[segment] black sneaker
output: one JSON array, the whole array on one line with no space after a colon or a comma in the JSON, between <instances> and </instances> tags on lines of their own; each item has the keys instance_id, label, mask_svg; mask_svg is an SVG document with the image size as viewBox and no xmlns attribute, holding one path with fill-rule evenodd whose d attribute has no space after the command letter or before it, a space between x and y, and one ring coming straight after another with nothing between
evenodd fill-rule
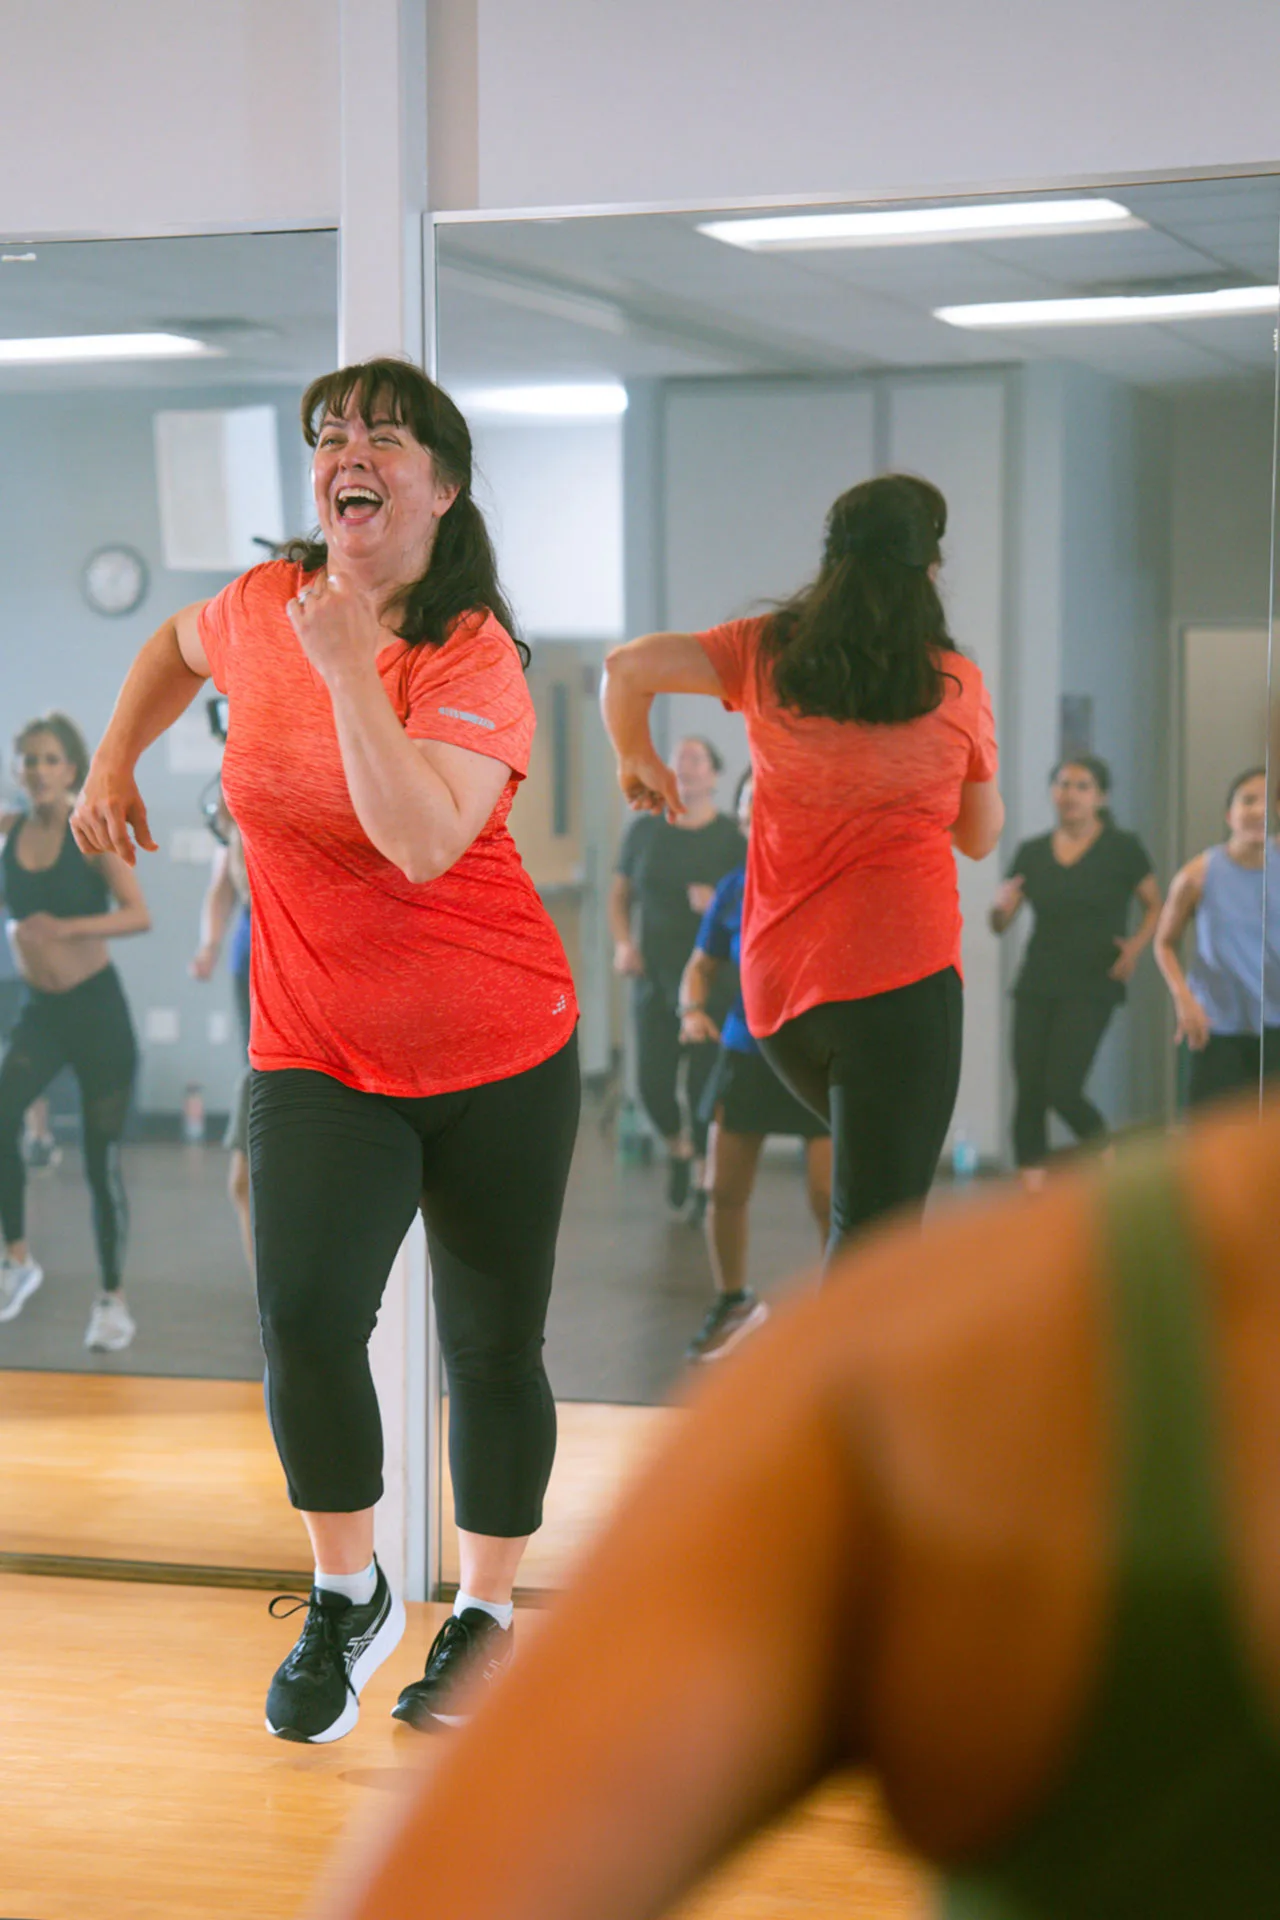
<instances>
[{"instance_id":1,"label":"black sneaker","mask_svg":"<svg viewBox=\"0 0 1280 1920\"><path fill-rule=\"evenodd\" d=\"M513 1653L514 1629L503 1629L489 1612L468 1606L460 1616L451 1616L444 1624L430 1647L423 1678L403 1689L391 1715L425 1732L439 1725L455 1727L467 1724L472 1712L447 1711L452 1703L456 1709L459 1692L477 1680L484 1688L494 1683L509 1663Z\"/></svg>"},{"instance_id":2,"label":"black sneaker","mask_svg":"<svg viewBox=\"0 0 1280 1920\"><path fill-rule=\"evenodd\" d=\"M359 1716L359 1693L380 1664L392 1653L403 1635L406 1617L403 1602L393 1594L380 1567L372 1601L359 1606L342 1594L314 1586L307 1602L294 1595L278 1595L268 1608L274 1618L286 1618L306 1605L307 1619L296 1645L274 1675L267 1697L266 1724L268 1732L294 1742L328 1743L341 1738L355 1726ZM281 1600L294 1604L277 1612Z\"/></svg>"},{"instance_id":3,"label":"black sneaker","mask_svg":"<svg viewBox=\"0 0 1280 1920\"><path fill-rule=\"evenodd\" d=\"M677 1213L683 1210L687 1202L691 1184L692 1158L672 1155L667 1162L667 1201L670 1208Z\"/></svg>"},{"instance_id":4,"label":"black sneaker","mask_svg":"<svg viewBox=\"0 0 1280 1920\"><path fill-rule=\"evenodd\" d=\"M705 1363L723 1358L769 1317L769 1307L748 1288L738 1294L719 1294L707 1314L702 1328L686 1349L686 1359L692 1363Z\"/></svg>"}]
</instances>

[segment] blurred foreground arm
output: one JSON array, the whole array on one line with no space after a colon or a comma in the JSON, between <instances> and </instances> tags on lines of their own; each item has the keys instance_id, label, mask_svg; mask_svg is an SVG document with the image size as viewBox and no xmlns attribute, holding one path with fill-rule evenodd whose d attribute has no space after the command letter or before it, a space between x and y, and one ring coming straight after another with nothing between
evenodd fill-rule
<instances>
[{"instance_id":1,"label":"blurred foreground arm","mask_svg":"<svg viewBox=\"0 0 1280 1920\"><path fill-rule=\"evenodd\" d=\"M749 1830L797 1798L848 1752L853 1688L842 1655L856 1631L866 1522L851 1459L857 1387L848 1363L837 1391L828 1310L810 1301L716 1379L622 1511L499 1692L435 1764L391 1840L347 1873L316 1911L328 1920L417 1920L429 1913L469 1920L628 1920L664 1913L675 1896Z\"/></svg>"}]
</instances>

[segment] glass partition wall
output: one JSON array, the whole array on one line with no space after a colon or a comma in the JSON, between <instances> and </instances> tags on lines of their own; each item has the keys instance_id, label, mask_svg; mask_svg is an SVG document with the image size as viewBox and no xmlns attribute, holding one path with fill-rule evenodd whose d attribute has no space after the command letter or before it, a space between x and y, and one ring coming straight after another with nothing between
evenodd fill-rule
<instances>
[{"instance_id":1,"label":"glass partition wall","mask_svg":"<svg viewBox=\"0 0 1280 1920\"><path fill-rule=\"evenodd\" d=\"M225 714L202 699L142 760L138 776L159 850L137 863L151 928L110 943L139 1045L139 1066L119 1165L130 1219L122 1288L135 1329L126 1346L86 1346L100 1275L80 1140L77 1083L63 1072L25 1113L27 1232L44 1281L0 1327L0 1419L5 1467L0 1497L0 1553L6 1566L30 1567L68 1556L118 1573L189 1567L194 1577L274 1580L308 1561L301 1529L288 1507L262 1407L262 1359L250 1271L228 1185L233 1160L224 1142L242 1070L245 948L235 890L208 901L228 823L217 808ZM314 523L297 406L306 383L336 359L337 235L314 231L36 245L8 250L0 270L0 409L6 458L6 583L0 610L0 723L4 740L3 811L11 817L32 802L11 744L33 719L58 709L95 745L133 654L172 611L204 597ZM23 954L7 943L0 995L7 1033L21 1010Z\"/></svg>"},{"instance_id":2,"label":"glass partition wall","mask_svg":"<svg viewBox=\"0 0 1280 1920\"><path fill-rule=\"evenodd\" d=\"M609 644L651 629L697 630L781 600L815 573L826 508L851 484L889 470L926 476L949 500L942 583L951 633L980 664L995 703L1009 824L997 856L960 867L966 988L963 1080L935 1201L1086 1147L1098 1136L1174 1123L1200 1085L1171 984L1194 974L1197 919L1166 931L1164 973L1150 941L1156 909L1187 862L1214 846L1235 860L1226 796L1267 753L1280 180L1255 177L872 209L497 220L444 216L436 224L438 376L473 423L480 483L510 598L529 644L540 728L536 762L512 812L512 830L565 938L578 982L586 1094L545 1349L561 1427L547 1516L521 1574L526 1589L554 1586L637 1462L670 1427L716 1289L699 1201L670 1194L660 1126L647 1108L638 985L615 971L617 884L628 832L596 706L600 661ZM1083 1057L1059 1061L1047 1085L1023 970L1036 908L991 918L1008 875L1096 837L1102 807L1131 892L1119 969ZM813 1282L819 1235L807 1197L805 1143L769 1138L750 1199L746 1282L767 1305ZM703 698L663 699L656 721L667 753L694 735L721 761L713 801L727 815L748 759L741 719ZM676 1089L685 1134L701 1144L700 1075L686 1055ZM446 1472L440 1477L441 1589L457 1580ZM1237 1009L1258 1030L1262 927L1257 967ZM622 910L638 905L626 870Z\"/></svg>"}]
</instances>

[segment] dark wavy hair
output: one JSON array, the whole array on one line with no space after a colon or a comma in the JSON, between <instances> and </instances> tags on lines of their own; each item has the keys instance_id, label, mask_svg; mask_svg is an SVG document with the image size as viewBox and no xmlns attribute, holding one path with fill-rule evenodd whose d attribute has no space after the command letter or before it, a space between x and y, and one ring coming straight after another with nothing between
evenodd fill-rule
<instances>
[{"instance_id":1,"label":"dark wavy hair","mask_svg":"<svg viewBox=\"0 0 1280 1920\"><path fill-rule=\"evenodd\" d=\"M1112 781L1111 770L1108 763L1099 756L1084 753L1065 755L1056 762L1050 774L1050 784L1054 784L1066 767L1078 767L1087 772L1105 799L1111 793ZM1110 804L1098 808L1098 817L1106 827L1114 827L1116 823Z\"/></svg>"},{"instance_id":2,"label":"dark wavy hair","mask_svg":"<svg viewBox=\"0 0 1280 1920\"><path fill-rule=\"evenodd\" d=\"M516 635L514 618L498 579L496 558L484 519L472 495L473 449L467 422L451 398L411 361L379 357L336 370L311 382L301 402L302 431L309 447L316 448L325 416L344 417L353 406L366 427L386 418L407 429L432 456L438 477L460 491L441 519L427 571L402 594L397 632L410 644L442 645L458 616L484 609L511 635L526 668L531 657L528 647ZM318 534L290 544L284 554L310 572L326 566L328 549Z\"/></svg>"},{"instance_id":3,"label":"dark wavy hair","mask_svg":"<svg viewBox=\"0 0 1280 1920\"><path fill-rule=\"evenodd\" d=\"M1265 765L1255 765L1240 772L1232 780L1229 786L1226 799L1225 810L1229 812L1241 788L1253 780L1259 778L1266 779L1267 769Z\"/></svg>"},{"instance_id":4,"label":"dark wavy hair","mask_svg":"<svg viewBox=\"0 0 1280 1920\"><path fill-rule=\"evenodd\" d=\"M939 562L947 520L946 498L931 483L911 475L891 474L855 486L836 499L827 516L821 568L815 580L775 609L765 628L760 661L780 705L799 714L875 724L905 723L934 710L943 700L948 674L941 657L956 650L930 569Z\"/></svg>"},{"instance_id":5,"label":"dark wavy hair","mask_svg":"<svg viewBox=\"0 0 1280 1920\"><path fill-rule=\"evenodd\" d=\"M21 756L30 741L40 734L47 734L56 739L64 755L74 769L74 791L79 792L87 775L90 759L88 746L79 728L66 714L55 710L28 721L16 735L13 744L15 755Z\"/></svg>"}]
</instances>

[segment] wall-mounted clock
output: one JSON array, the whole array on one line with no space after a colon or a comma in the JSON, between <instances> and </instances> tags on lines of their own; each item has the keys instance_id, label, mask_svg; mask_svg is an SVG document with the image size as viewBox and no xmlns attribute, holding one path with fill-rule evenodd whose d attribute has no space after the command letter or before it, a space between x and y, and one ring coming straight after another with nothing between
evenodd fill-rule
<instances>
[{"instance_id":1,"label":"wall-mounted clock","mask_svg":"<svg viewBox=\"0 0 1280 1920\"><path fill-rule=\"evenodd\" d=\"M145 562L137 552L127 546L113 545L102 547L90 556L83 569L82 588L89 606L98 613L111 616L125 615L135 609L144 597L148 586L148 574Z\"/></svg>"}]
</instances>

